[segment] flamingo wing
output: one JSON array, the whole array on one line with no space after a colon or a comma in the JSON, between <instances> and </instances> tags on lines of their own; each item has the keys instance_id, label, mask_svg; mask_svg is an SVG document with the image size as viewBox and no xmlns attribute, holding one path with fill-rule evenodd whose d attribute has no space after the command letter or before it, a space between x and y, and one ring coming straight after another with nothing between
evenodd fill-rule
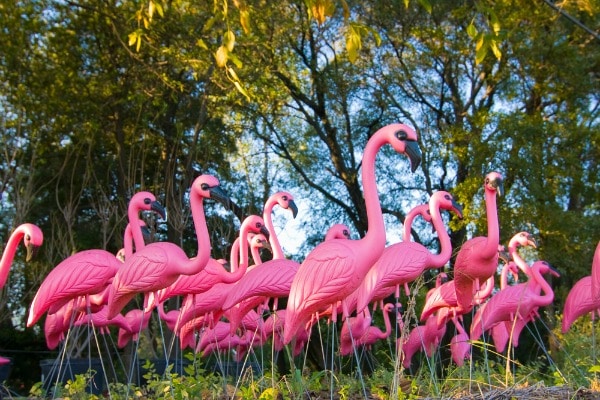
<instances>
[{"instance_id":1,"label":"flamingo wing","mask_svg":"<svg viewBox=\"0 0 600 400\"><path fill-rule=\"evenodd\" d=\"M386 248L383 254L369 271L363 281L358 290L357 311L363 310L367 306L369 302L382 299L394 292L396 286L414 281L423 271L426 267L430 258L431 253L423 246L414 242L400 242Z\"/></svg>"},{"instance_id":2,"label":"flamingo wing","mask_svg":"<svg viewBox=\"0 0 600 400\"><path fill-rule=\"evenodd\" d=\"M597 309L600 303L594 299L592 291L593 285L593 277L589 276L586 276L575 283L575 285L570 290L565 301L563 311L562 332L565 333L569 330L574 321L580 317Z\"/></svg>"},{"instance_id":3,"label":"flamingo wing","mask_svg":"<svg viewBox=\"0 0 600 400\"><path fill-rule=\"evenodd\" d=\"M94 294L102 291L117 272L121 264L113 254L103 250L87 250L75 254L62 261L49 273L40 286L30 306L29 315L27 326L29 327L36 323L46 311L55 312L70 300L78 296Z\"/></svg>"},{"instance_id":4,"label":"flamingo wing","mask_svg":"<svg viewBox=\"0 0 600 400\"><path fill-rule=\"evenodd\" d=\"M348 295L357 288L363 278L355 275L355 258L353 246L347 246L345 242L352 242L345 240L330 240L321 244L314 249L300 266L292 283L287 308L284 333L284 343L288 344L299 330L314 314Z\"/></svg>"},{"instance_id":5,"label":"flamingo wing","mask_svg":"<svg viewBox=\"0 0 600 400\"><path fill-rule=\"evenodd\" d=\"M223 309L226 310L248 298L256 296L277 297L284 297L289 295L292 282L298 270L300 264L294 261L283 259L276 259L263 263L248 271L236 284L223 305Z\"/></svg>"}]
</instances>

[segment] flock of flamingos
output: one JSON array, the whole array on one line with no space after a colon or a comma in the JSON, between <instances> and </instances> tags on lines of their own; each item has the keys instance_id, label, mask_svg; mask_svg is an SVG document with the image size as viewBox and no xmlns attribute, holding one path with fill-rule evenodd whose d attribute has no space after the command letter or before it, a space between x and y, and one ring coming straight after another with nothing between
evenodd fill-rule
<instances>
[{"instance_id":1,"label":"flock of flamingos","mask_svg":"<svg viewBox=\"0 0 600 400\"><path fill-rule=\"evenodd\" d=\"M56 266L43 281L30 306L27 323L30 328L46 315L44 328L48 347L53 350L64 340L70 327L89 324L105 332L115 326L118 330L118 346L123 347L145 329L154 310L177 336L183 349L189 347L203 355L235 349L237 358L268 341L277 350L290 343L293 355L300 355L309 338L311 329L320 318L343 319L339 339L339 354L348 355L361 346L367 347L391 335L390 313L400 308L385 300L409 291L408 285L428 269L441 269L448 263L453 251L442 215L442 209L462 218L462 210L449 192L439 191L433 194L428 203L415 207L408 215L404 224L403 241L387 246L385 228L375 180L375 160L378 150L388 143L397 152L409 158L413 173L421 160L416 131L403 124L391 124L377 131L365 146L362 167L362 181L368 219L368 231L362 239L352 240L346 225L333 225L324 240L310 252L302 263L286 259L273 227L272 212L275 206L289 210L294 218L298 211L292 195L286 192L275 193L266 202L262 216L252 215L244 219L228 261L213 259L203 205L204 199L212 199L231 207L231 201L220 187L217 178L206 174L196 178L190 190L190 205L197 238L197 254L190 258L178 245L167 242L145 243L145 227L139 213L152 211L164 218L164 209L150 192L139 192L132 197L128 207L128 223L124 236L124 248L117 256L104 250L85 250L72 255ZM437 275L436 288L429 290L421 316L422 325L413 328L407 338L397 341L397 350L404 366L409 368L413 354L421 350L431 355L444 335L450 321L457 331L450 345L453 360L460 365L470 356L470 341L478 339L487 331L498 352L504 352L508 345L517 346L520 331L538 315L538 309L552 303L554 294L544 276L559 274L545 261L535 261L531 266L518 254L519 247L537 246L527 232L516 233L505 248L500 244L496 200L503 190L501 173L490 172L483 181L487 220L487 236L474 237L460 246L454 267L454 279L448 281L443 271ZM591 275L580 280L569 293L564 309L563 332L579 317L600 307L600 243L595 252ZM33 224L22 224L10 237L1 260L0 287L4 286L18 245L21 239L28 250L41 245L43 238L41 230ZM432 224L440 243L439 255L419 244L410 241L411 223L419 216ZM182 308L166 312L163 303L174 296L182 296ZM122 312L138 294L143 294L143 308ZM385 328L373 325L372 312L383 312ZM476 309L469 329L463 327L463 315ZM263 262L260 257L262 247L272 251L272 260ZM495 274L502 263L500 286L495 285ZM278 298L287 298L287 307L278 307ZM519 272L528 279L518 284Z\"/></svg>"}]
</instances>

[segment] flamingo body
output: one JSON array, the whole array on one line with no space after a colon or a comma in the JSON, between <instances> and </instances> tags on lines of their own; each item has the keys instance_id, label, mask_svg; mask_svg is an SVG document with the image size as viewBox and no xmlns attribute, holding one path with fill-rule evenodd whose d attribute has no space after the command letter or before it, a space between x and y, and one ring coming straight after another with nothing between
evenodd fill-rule
<instances>
[{"instance_id":1,"label":"flamingo body","mask_svg":"<svg viewBox=\"0 0 600 400\"><path fill-rule=\"evenodd\" d=\"M111 252L96 249L82 251L74 254L61 262L49 273L40 286L30 306L27 326L32 327L46 311L53 313L69 301L79 296L86 296L102 292L120 268L121 263Z\"/></svg>"}]
</instances>

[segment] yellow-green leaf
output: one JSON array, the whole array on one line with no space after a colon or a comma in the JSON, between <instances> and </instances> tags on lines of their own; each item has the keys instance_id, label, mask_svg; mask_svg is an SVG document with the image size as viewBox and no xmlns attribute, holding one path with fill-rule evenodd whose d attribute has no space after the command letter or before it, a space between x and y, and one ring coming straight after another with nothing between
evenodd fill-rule
<instances>
[{"instance_id":1,"label":"yellow-green leaf","mask_svg":"<svg viewBox=\"0 0 600 400\"><path fill-rule=\"evenodd\" d=\"M164 17L164 10L162 5L159 1L158 3L155 3L155 6L156 10L161 17Z\"/></svg>"},{"instance_id":2,"label":"yellow-green leaf","mask_svg":"<svg viewBox=\"0 0 600 400\"><path fill-rule=\"evenodd\" d=\"M478 32L476 27L475 27L473 23L472 23L468 25L467 29L467 33L470 38L473 39L477 36Z\"/></svg>"},{"instance_id":3,"label":"yellow-green leaf","mask_svg":"<svg viewBox=\"0 0 600 400\"><path fill-rule=\"evenodd\" d=\"M596 373L600 372L600 365L595 365L591 367L590 367L588 371L589 372Z\"/></svg>"},{"instance_id":4,"label":"yellow-green leaf","mask_svg":"<svg viewBox=\"0 0 600 400\"><path fill-rule=\"evenodd\" d=\"M236 81L235 83L234 81L234 85L239 92L246 97L247 100L250 100L250 97L247 91L242 87L240 83Z\"/></svg>"},{"instance_id":5,"label":"yellow-green leaf","mask_svg":"<svg viewBox=\"0 0 600 400\"><path fill-rule=\"evenodd\" d=\"M235 37L234 33L230 30L228 30L224 35L223 40L223 44L227 49L230 53L233 50L235 42Z\"/></svg>"},{"instance_id":6,"label":"yellow-green leaf","mask_svg":"<svg viewBox=\"0 0 600 400\"><path fill-rule=\"evenodd\" d=\"M196 41L196 45L203 49L208 50L208 47L204 41L200 38Z\"/></svg>"},{"instance_id":7,"label":"yellow-green leaf","mask_svg":"<svg viewBox=\"0 0 600 400\"><path fill-rule=\"evenodd\" d=\"M226 47L222 45L223 46L220 46L215 54L215 58L216 60L217 66L221 67L225 67L226 64L228 59L228 53L229 53Z\"/></svg>"},{"instance_id":8,"label":"yellow-green leaf","mask_svg":"<svg viewBox=\"0 0 600 400\"><path fill-rule=\"evenodd\" d=\"M150 2L149 0L148 11L148 16L150 20L152 19L155 9L155 3L151 0Z\"/></svg>"},{"instance_id":9,"label":"yellow-green leaf","mask_svg":"<svg viewBox=\"0 0 600 400\"><path fill-rule=\"evenodd\" d=\"M277 399L278 393L278 392L275 388L271 387L264 390L261 394L259 398L259 400L272 400Z\"/></svg>"},{"instance_id":10,"label":"yellow-green leaf","mask_svg":"<svg viewBox=\"0 0 600 400\"><path fill-rule=\"evenodd\" d=\"M248 10L244 9L240 11L240 23L243 29L246 34L250 32L250 14Z\"/></svg>"},{"instance_id":11,"label":"yellow-green leaf","mask_svg":"<svg viewBox=\"0 0 600 400\"><path fill-rule=\"evenodd\" d=\"M490 43L490 47L495 57L499 60L501 59L502 55L502 54L499 48L498 49L497 41L495 40L491 40Z\"/></svg>"},{"instance_id":12,"label":"yellow-green leaf","mask_svg":"<svg viewBox=\"0 0 600 400\"><path fill-rule=\"evenodd\" d=\"M431 3L427 0L419 0L419 4L427 11L427 13L431 14L432 11L432 7Z\"/></svg>"},{"instance_id":13,"label":"yellow-green leaf","mask_svg":"<svg viewBox=\"0 0 600 400\"><path fill-rule=\"evenodd\" d=\"M361 38L359 34L355 30L351 30L348 35L346 43L346 48L348 53L348 57L350 62L354 62L358 56L358 52L361 47Z\"/></svg>"},{"instance_id":14,"label":"yellow-green leaf","mask_svg":"<svg viewBox=\"0 0 600 400\"><path fill-rule=\"evenodd\" d=\"M235 81L239 81L239 78L236 73L234 69L230 67L228 67L227 70L231 78Z\"/></svg>"},{"instance_id":15,"label":"yellow-green leaf","mask_svg":"<svg viewBox=\"0 0 600 400\"><path fill-rule=\"evenodd\" d=\"M131 46L135 44L137 39L137 32L133 32L128 35L128 45Z\"/></svg>"},{"instance_id":16,"label":"yellow-green leaf","mask_svg":"<svg viewBox=\"0 0 600 400\"><path fill-rule=\"evenodd\" d=\"M480 46L476 51L476 57L475 62L476 60L476 64L480 64L485 58L487 54L488 48L487 46Z\"/></svg>"}]
</instances>

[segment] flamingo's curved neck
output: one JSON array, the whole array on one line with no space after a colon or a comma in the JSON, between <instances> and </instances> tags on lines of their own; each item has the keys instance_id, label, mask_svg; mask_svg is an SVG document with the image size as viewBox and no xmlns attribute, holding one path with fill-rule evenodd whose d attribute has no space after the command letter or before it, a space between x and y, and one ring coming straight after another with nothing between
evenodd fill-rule
<instances>
[{"instance_id":1,"label":"flamingo's curved neck","mask_svg":"<svg viewBox=\"0 0 600 400\"><path fill-rule=\"evenodd\" d=\"M438 204L430 204L430 211L432 218L432 222L440 242L440 254L430 256L431 263L430 264L431 267L443 267L448 261L452 254L452 248L450 238L445 227Z\"/></svg>"},{"instance_id":2,"label":"flamingo's curved neck","mask_svg":"<svg viewBox=\"0 0 600 400\"><path fill-rule=\"evenodd\" d=\"M381 339L384 339L390 336L391 332L391 324L389 314L391 310L384 308L383 312L384 311L383 315L385 330L382 335Z\"/></svg>"},{"instance_id":3,"label":"flamingo's curved neck","mask_svg":"<svg viewBox=\"0 0 600 400\"><path fill-rule=\"evenodd\" d=\"M8 277L11 265L13 261L19 242L23 237L25 232L19 227L11 234L9 238L6 246L3 252L2 257L0 261L0 287L4 286Z\"/></svg>"},{"instance_id":4,"label":"flamingo's curved neck","mask_svg":"<svg viewBox=\"0 0 600 400\"><path fill-rule=\"evenodd\" d=\"M204 198L201 196L192 192L190 199L190 204L197 240L197 254L195 258L189 260L190 264L188 268L193 271L188 274L196 273L206 266L210 257L210 251L211 249L209 233L208 231L203 203Z\"/></svg>"},{"instance_id":5,"label":"flamingo's curved neck","mask_svg":"<svg viewBox=\"0 0 600 400\"><path fill-rule=\"evenodd\" d=\"M142 232L141 225L142 220L140 219L139 214L140 210L136 207L128 207L128 225L126 229L124 241L124 249L125 247L126 258L129 257L133 254L133 250L131 247L131 240L133 237L133 245L135 246L135 250L138 251L145 246L145 244ZM127 238L127 229L130 229L129 238Z\"/></svg>"},{"instance_id":6,"label":"flamingo's curved neck","mask_svg":"<svg viewBox=\"0 0 600 400\"><path fill-rule=\"evenodd\" d=\"M265 209L263 212L263 218L265 225L269 232L269 242L272 248L273 259L281 259L285 258L284 254L275 230L272 220L272 211L276 202L270 201L265 205Z\"/></svg>"},{"instance_id":7,"label":"flamingo's curved neck","mask_svg":"<svg viewBox=\"0 0 600 400\"><path fill-rule=\"evenodd\" d=\"M362 240L368 247L370 253L375 260L380 256L385 247L385 227L376 183L375 166L376 155L379 150L385 143L382 136L375 134L368 142L364 151L362 165L362 184L364 193L368 227L365 235Z\"/></svg>"},{"instance_id":8,"label":"flamingo's curved neck","mask_svg":"<svg viewBox=\"0 0 600 400\"><path fill-rule=\"evenodd\" d=\"M541 289L542 295L537 296L535 302L540 305L546 305L552 303L554 297L554 293L550 285L544 278L538 269L533 269L533 275L534 279L537 283L538 287Z\"/></svg>"},{"instance_id":9,"label":"flamingo's curved neck","mask_svg":"<svg viewBox=\"0 0 600 400\"><path fill-rule=\"evenodd\" d=\"M414 220L419 213L418 214L417 208L413 208L406 216L404 221L403 228L403 233L402 240L406 242L410 241L412 224Z\"/></svg>"},{"instance_id":10,"label":"flamingo's curved neck","mask_svg":"<svg viewBox=\"0 0 600 400\"><path fill-rule=\"evenodd\" d=\"M500 282L500 288L501 290L508 286L508 273L510 269L509 263L508 263L504 265L501 271Z\"/></svg>"},{"instance_id":11,"label":"flamingo's curved neck","mask_svg":"<svg viewBox=\"0 0 600 400\"><path fill-rule=\"evenodd\" d=\"M222 280L225 283L232 283L238 281L246 272L248 265L248 258L249 254L248 247L248 237L249 229L247 225L243 223L240 232L240 236L236 239L237 245L239 249L239 258L238 262L235 266L235 270L233 263L232 266L231 273L224 273Z\"/></svg>"},{"instance_id":12,"label":"flamingo's curved neck","mask_svg":"<svg viewBox=\"0 0 600 400\"><path fill-rule=\"evenodd\" d=\"M531 269L524 259L520 255L517 250L518 243L511 241L508 247L508 251L512 258L515 263L519 268L527 277L531 278Z\"/></svg>"},{"instance_id":13,"label":"flamingo's curved neck","mask_svg":"<svg viewBox=\"0 0 600 400\"><path fill-rule=\"evenodd\" d=\"M485 190L486 213L488 230L487 235L487 242L481 254L483 258L492 258L497 255L498 251L499 237L499 226L496 199L497 195L495 191L491 191Z\"/></svg>"},{"instance_id":14,"label":"flamingo's curved neck","mask_svg":"<svg viewBox=\"0 0 600 400\"><path fill-rule=\"evenodd\" d=\"M237 271L239 264L240 243L240 239L238 236L234 241L234 242L231 249L230 256L230 264L231 272Z\"/></svg>"}]
</instances>

